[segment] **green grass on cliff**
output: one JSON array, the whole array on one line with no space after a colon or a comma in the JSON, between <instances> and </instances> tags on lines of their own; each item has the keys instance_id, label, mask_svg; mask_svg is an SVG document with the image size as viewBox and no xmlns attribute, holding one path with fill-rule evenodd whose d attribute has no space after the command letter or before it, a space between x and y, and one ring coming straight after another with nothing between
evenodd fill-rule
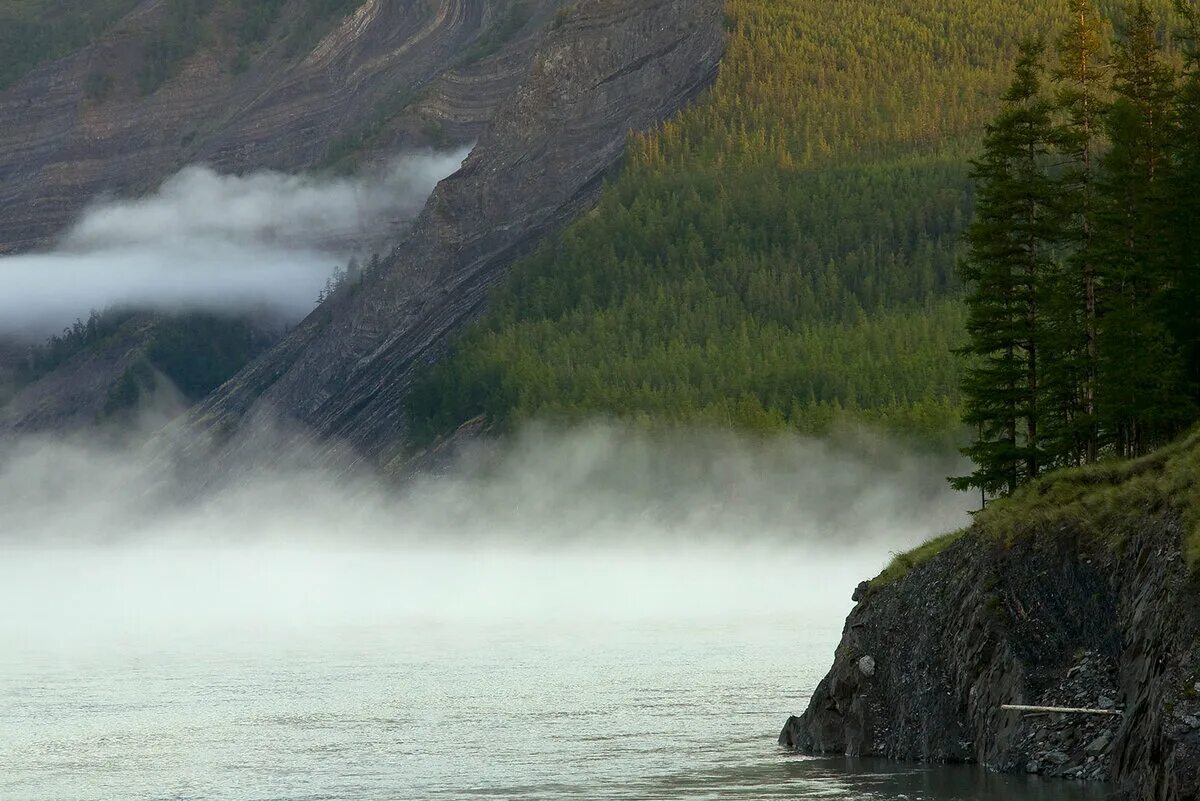
<instances>
[{"instance_id":1,"label":"green grass on cliff","mask_svg":"<svg viewBox=\"0 0 1200 801\"><path fill-rule=\"evenodd\" d=\"M954 270L973 203L967 163L1005 85L1017 41L1026 34L1049 32L1065 20L1065 0L843 0L727 0L729 46L715 86L688 110L650 134L632 136L625 170L595 210L514 268L511 279L492 296L489 314L465 333L447 358L420 381L408 407L416 432L432 439L482 415L499 429L539 416L578 418L596 414L810 432L849 417L942 439L958 427L958 366L949 351L959 341L962 319Z\"/></svg>"},{"instance_id":2,"label":"green grass on cliff","mask_svg":"<svg viewBox=\"0 0 1200 801\"><path fill-rule=\"evenodd\" d=\"M896 554L888 566L872 583L876 587L894 582L914 568L930 560L964 537L969 530L964 529L958 531L945 534L930 540L914 549L904 553Z\"/></svg>"},{"instance_id":3,"label":"green grass on cliff","mask_svg":"<svg viewBox=\"0 0 1200 801\"><path fill-rule=\"evenodd\" d=\"M1056 473L1020 489L1009 498L993 502L977 520L992 536L1010 544L1018 538L1034 532L1054 531L1064 527L1093 535L1112 547L1120 547L1137 522L1164 512L1179 513L1187 535L1182 549L1190 567L1200 567L1200 433L1199 429L1174 443L1140 459L1099 464Z\"/></svg>"},{"instance_id":4,"label":"green grass on cliff","mask_svg":"<svg viewBox=\"0 0 1200 801\"><path fill-rule=\"evenodd\" d=\"M935 538L896 558L873 582L879 586L895 581L916 566L925 563L968 534L1011 546L1023 537L1054 536L1060 531L1091 538L1098 546L1115 549L1122 547L1131 531L1162 514L1178 514L1184 526L1183 555L1191 570L1200 571L1200 428L1161 450L1135 460L1107 462L1053 473L1016 491L1012 496L989 503L987 509L979 513L972 528Z\"/></svg>"}]
</instances>

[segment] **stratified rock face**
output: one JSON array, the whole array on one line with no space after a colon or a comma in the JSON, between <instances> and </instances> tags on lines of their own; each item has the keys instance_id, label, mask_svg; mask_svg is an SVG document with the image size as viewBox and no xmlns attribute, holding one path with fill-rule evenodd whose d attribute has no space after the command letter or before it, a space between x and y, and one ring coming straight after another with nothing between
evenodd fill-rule
<instances>
[{"instance_id":1,"label":"stratified rock face","mask_svg":"<svg viewBox=\"0 0 1200 801\"><path fill-rule=\"evenodd\" d=\"M127 193L147 190L186 164L204 162L229 172L269 168L293 172L323 162L332 145L375 124L378 150L391 153L408 147L471 142L478 137L500 101L508 96L526 73L539 34L560 0L528 0L529 22L484 59L464 61L464 53L490 30L509 3L505 0L368 0L305 55L288 55L278 43L255 56L244 71L232 70L233 48L205 47L183 65L183 72L146 97L136 90L137 55L163 19L164 0L146 0L100 41L71 56L43 66L0 94L0 254L42 247L74 220L84 204L103 193ZM89 75L117 75L117 89L106 99L88 99L85 88Z\"/></svg>"},{"instance_id":2,"label":"stratified rock face","mask_svg":"<svg viewBox=\"0 0 1200 801\"><path fill-rule=\"evenodd\" d=\"M1037 532L1008 545L978 529L894 582L858 593L859 602L849 617L831 671L818 686L804 715L788 719L779 744L803 752L866 755L913 761L980 762L994 769L1081 779L1112 779L1125 798L1182 801L1200 797L1200 619L1196 583L1179 556L1182 527L1176 515L1148 513L1142 531L1127 531L1125 543L1117 552L1081 531ZM1003 704L1122 710L1121 716L1033 715L1001 710Z\"/></svg>"},{"instance_id":3,"label":"stratified rock face","mask_svg":"<svg viewBox=\"0 0 1200 801\"><path fill-rule=\"evenodd\" d=\"M440 184L406 241L360 286L317 309L274 350L224 386L191 415L190 433L205 432L225 445L217 455L206 451L200 460L211 463L256 452L255 431L292 431L319 450L322 461L339 465L364 459L385 466L398 457L404 440L403 400L417 365L441 352L449 336L482 308L488 288L503 277L514 260L532 249L539 239L594 204L606 177L620 160L629 130L646 130L675 113L712 81L724 48L721 0L580 0L556 20L535 53L527 78L504 103L460 171Z\"/></svg>"}]
</instances>

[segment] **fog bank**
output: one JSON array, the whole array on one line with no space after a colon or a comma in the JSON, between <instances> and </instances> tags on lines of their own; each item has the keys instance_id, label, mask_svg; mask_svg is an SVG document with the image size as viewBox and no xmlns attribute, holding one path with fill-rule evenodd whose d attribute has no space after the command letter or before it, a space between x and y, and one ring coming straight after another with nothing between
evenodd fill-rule
<instances>
[{"instance_id":1,"label":"fog bank","mask_svg":"<svg viewBox=\"0 0 1200 801\"><path fill-rule=\"evenodd\" d=\"M366 626L494 625L524 620L575 626L635 620L738 620L795 613L835 625L849 608L853 584L878 572L894 552L966 522L969 500L949 490L943 477L957 467L953 459L918 453L868 435L819 441L789 436L759 438L714 432L651 433L605 423L569 430L532 427L511 441L466 453L442 475L391 488L368 478L335 478L312 471L262 471L197 500L147 480L155 468L135 451L75 442L27 439L0 455L0 607L6 609L0 640L14 647L142 642L238 631L250 639L299 637Z\"/></svg>"},{"instance_id":2,"label":"fog bank","mask_svg":"<svg viewBox=\"0 0 1200 801\"><path fill-rule=\"evenodd\" d=\"M136 543L185 545L248 544L397 546L418 543L500 543L504 545L731 543L911 544L963 523L971 499L948 488L944 477L962 468L958 457L914 451L898 443L867 434L814 439L784 434L756 437L711 430L648 431L605 422L565 429L533 425L501 443L485 442L463 451L443 472L393 486L367 473L348 476L289 466L230 473L231 481L196 499L184 478L175 480L141 448L102 444L82 438L28 437L5 443L0 459L0 542L45 545ZM300 455L285 464L306 464Z\"/></svg>"},{"instance_id":3,"label":"fog bank","mask_svg":"<svg viewBox=\"0 0 1200 801\"><path fill-rule=\"evenodd\" d=\"M164 310L191 309L234 311L265 308L294 320L311 310L334 266L347 260L358 245L415 217L438 181L457 170L468 151L421 153L397 158L377 174L354 179L262 172L239 176L218 174L206 166L190 166L164 182L158 190L142 198L101 200L91 205L51 252L0 257L0 335L43 336L57 331L93 310L118 305Z\"/></svg>"}]
</instances>

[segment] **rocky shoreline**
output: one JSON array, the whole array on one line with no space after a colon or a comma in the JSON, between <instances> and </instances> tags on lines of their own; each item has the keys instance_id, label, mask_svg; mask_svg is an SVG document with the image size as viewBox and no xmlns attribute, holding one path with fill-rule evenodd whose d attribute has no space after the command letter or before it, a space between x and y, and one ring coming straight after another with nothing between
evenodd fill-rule
<instances>
[{"instance_id":1,"label":"rocky shoreline","mask_svg":"<svg viewBox=\"0 0 1200 801\"><path fill-rule=\"evenodd\" d=\"M1200 799L1200 582L1182 554L1187 527L1178 509L1165 502L1131 511L1141 523L1130 528L1130 514L1082 525L1039 519L1020 532L1003 531L986 516L936 555L859 587L831 670L817 688L804 715L789 718L779 738L780 745L804 753L873 756L905 761L980 763L996 771L1111 782L1120 798L1161 801ZM1007 704L1115 710L1119 715L1040 714L1000 709Z\"/></svg>"}]
</instances>

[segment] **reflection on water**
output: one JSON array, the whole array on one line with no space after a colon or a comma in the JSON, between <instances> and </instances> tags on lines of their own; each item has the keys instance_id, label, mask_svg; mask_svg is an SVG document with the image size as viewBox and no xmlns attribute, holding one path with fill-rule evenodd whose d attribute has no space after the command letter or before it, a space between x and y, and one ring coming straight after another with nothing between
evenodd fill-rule
<instances>
[{"instance_id":1,"label":"reflection on water","mask_svg":"<svg viewBox=\"0 0 1200 801\"><path fill-rule=\"evenodd\" d=\"M976 767L962 766L925 766L898 764L880 760L786 755L759 767L740 771L717 772L687 779L675 776L660 790L649 792L647 798L757 798L788 799L821 798L893 801L900 799L911 801L1096 801L1107 797L1100 785L1049 780L1034 776L997 775Z\"/></svg>"}]
</instances>

